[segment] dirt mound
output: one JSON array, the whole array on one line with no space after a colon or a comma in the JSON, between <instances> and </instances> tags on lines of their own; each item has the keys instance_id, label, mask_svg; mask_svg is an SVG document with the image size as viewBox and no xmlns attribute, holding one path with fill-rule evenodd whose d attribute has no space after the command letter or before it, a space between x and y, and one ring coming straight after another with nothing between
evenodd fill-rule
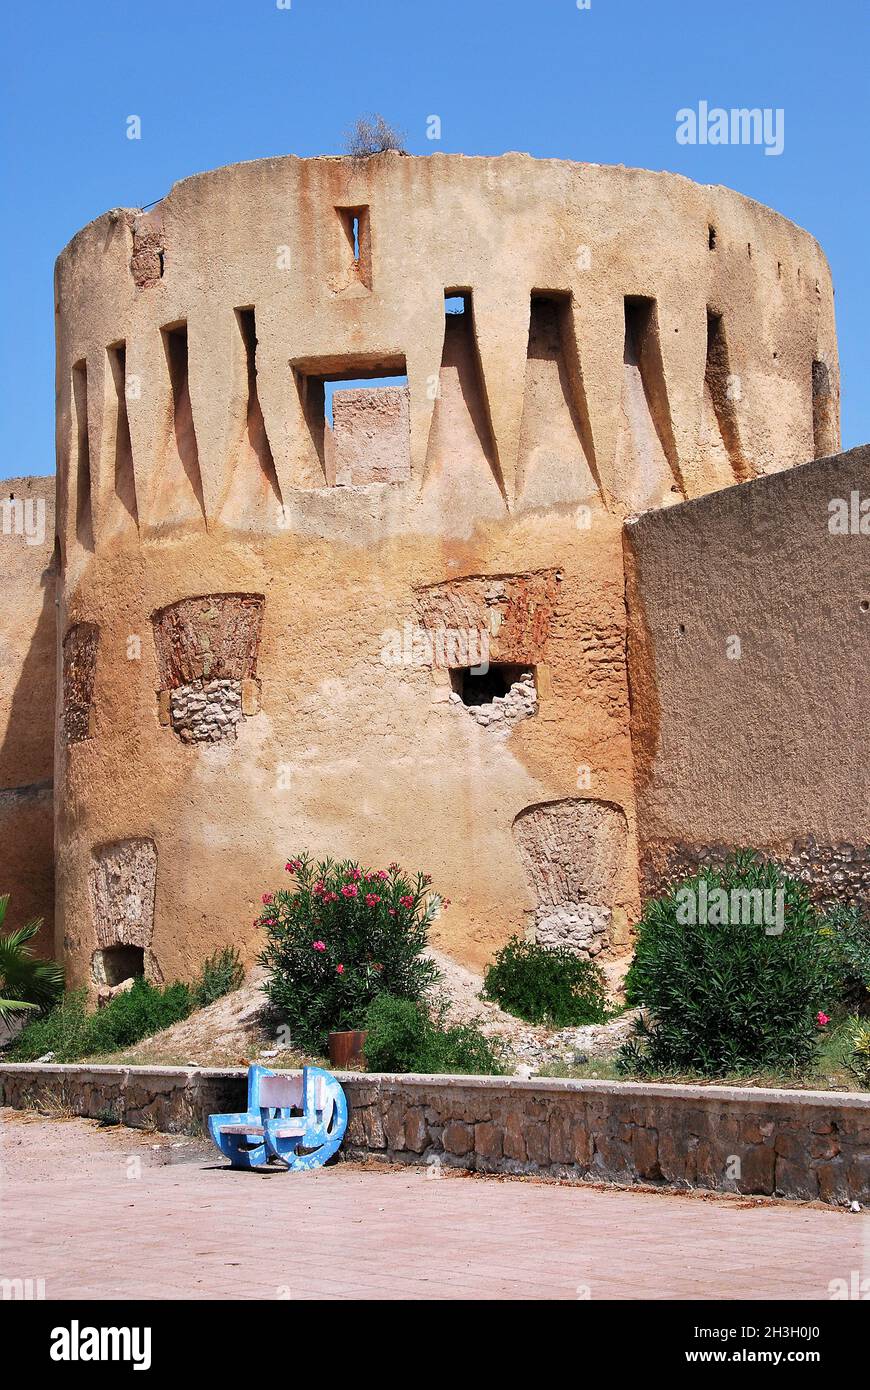
<instances>
[{"instance_id":1,"label":"dirt mound","mask_svg":"<svg viewBox=\"0 0 870 1390\"><path fill-rule=\"evenodd\" d=\"M267 972L259 966L252 969L239 989L128 1050L119 1060L137 1064L170 1065L245 1066L257 1059L279 1066L297 1066L306 1058L269 1026L262 986ZM529 1025L479 997L483 978L434 948L429 951L442 976L432 992L433 1002L443 1009L446 1024L474 1024L489 1038L502 1040L508 1062L531 1072L548 1063L569 1063L612 1054L630 1031L634 1013L624 1014L606 1024L556 1030ZM618 995L626 963L618 960L605 968L613 994Z\"/></svg>"}]
</instances>

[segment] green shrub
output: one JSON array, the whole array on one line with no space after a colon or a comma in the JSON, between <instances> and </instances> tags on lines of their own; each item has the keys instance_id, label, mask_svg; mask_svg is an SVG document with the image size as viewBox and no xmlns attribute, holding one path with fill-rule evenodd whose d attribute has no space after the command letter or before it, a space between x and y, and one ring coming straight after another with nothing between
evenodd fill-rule
<instances>
[{"instance_id":1,"label":"green shrub","mask_svg":"<svg viewBox=\"0 0 870 1390\"><path fill-rule=\"evenodd\" d=\"M87 1010L87 991L83 989L64 994L51 1011L28 1022L12 1041L5 1053L13 1061L31 1061L51 1052L57 1062L70 1062L85 1056L89 1017Z\"/></svg>"},{"instance_id":2,"label":"green shrub","mask_svg":"<svg viewBox=\"0 0 870 1390\"><path fill-rule=\"evenodd\" d=\"M434 963L424 956L429 926L442 900L429 890L429 877L419 874L411 882L394 863L388 870L362 871L354 861L311 863L305 854L285 866L294 877L294 888L265 895L259 923L269 939L260 959L270 973L264 988L277 1016L287 1024L295 1046L324 1052L328 1032L362 1027L367 1007L379 993L389 993L401 999L418 1000L439 975Z\"/></svg>"},{"instance_id":3,"label":"green shrub","mask_svg":"<svg viewBox=\"0 0 870 1390\"><path fill-rule=\"evenodd\" d=\"M870 1089L870 1025L865 1018L853 1017L846 1021L846 1045L842 1059L845 1066L857 1079L861 1087Z\"/></svg>"},{"instance_id":4,"label":"green shrub","mask_svg":"<svg viewBox=\"0 0 870 1390\"><path fill-rule=\"evenodd\" d=\"M192 1012L194 1006L190 988L185 984L177 982L163 988L157 987L140 977L135 980L131 988L114 996L107 1005L90 1015L87 1041L89 1054L108 1053L123 1049L184 1019Z\"/></svg>"},{"instance_id":5,"label":"green shrub","mask_svg":"<svg viewBox=\"0 0 870 1390\"><path fill-rule=\"evenodd\" d=\"M142 977L135 979L130 988L113 996L103 1008L88 1013L87 990L68 992L50 1012L29 1022L14 1039L6 1054L15 1060L30 1061L52 1051L59 1063L124 1049L188 1017L196 1008L203 1007L239 985L244 974L238 954L233 948L228 948L207 959L192 986L178 981L165 987L156 986Z\"/></svg>"},{"instance_id":6,"label":"green shrub","mask_svg":"<svg viewBox=\"0 0 870 1390\"><path fill-rule=\"evenodd\" d=\"M139 977L130 989L116 995L101 1009L88 1014L86 990L68 993L49 1014L26 1025L10 1046L9 1055L15 1060L28 1061L53 1051L58 1062L68 1062L103 1053L110 1053L129 1046L187 1017L193 1009L190 988L180 982L161 989Z\"/></svg>"},{"instance_id":7,"label":"green shrub","mask_svg":"<svg viewBox=\"0 0 870 1390\"><path fill-rule=\"evenodd\" d=\"M842 1000L846 1006L866 1013L870 1008L870 915L865 905L835 905L826 911L821 930L823 935L829 938L832 949L839 964L842 978Z\"/></svg>"},{"instance_id":8,"label":"green shrub","mask_svg":"<svg viewBox=\"0 0 870 1390\"><path fill-rule=\"evenodd\" d=\"M63 992L64 980L64 968L57 962L40 958L29 943L37 936L43 924L42 919L34 919L18 929L0 936L0 1020L7 1023L14 1017L24 1012L35 1014L43 1012L52 1007ZM0 895L0 929L4 925L10 894Z\"/></svg>"},{"instance_id":9,"label":"green shrub","mask_svg":"<svg viewBox=\"0 0 870 1390\"><path fill-rule=\"evenodd\" d=\"M194 1008L204 1008L229 993L239 988L243 981L245 972L238 951L234 948L227 947L221 951L217 951L204 962L199 975L190 988Z\"/></svg>"},{"instance_id":10,"label":"green shrub","mask_svg":"<svg viewBox=\"0 0 870 1390\"><path fill-rule=\"evenodd\" d=\"M721 870L706 867L647 905L638 928L636 952L626 983L627 998L646 1007L650 1017L637 1020L636 1037L625 1044L618 1059L621 1073L639 1075L691 1072L718 1075L754 1069L803 1069L813 1060L819 1031L818 1015L836 999L838 969L828 939L824 935L804 885L786 875L778 865L761 862L753 852L742 851L729 859ZM773 913L758 921L763 892Z\"/></svg>"},{"instance_id":11,"label":"green shrub","mask_svg":"<svg viewBox=\"0 0 870 1390\"><path fill-rule=\"evenodd\" d=\"M599 967L564 947L553 948L531 943L515 935L497 954L485 974L483 995L507 1011L531 1023L562 1027L604 1022L609 1017L606 981Z\"/></svg>"},{"instance_id":12,"label":"green shrub","mask_svg":"<svg viewBox=\"0 0 870 1390\"><path fill-rule=\"evenodd\" d=\"M366 1062L370 1071L431 1073L502 1074L504 1069L490 1041L476 1029L466 1024L445 1028L433 1018L422 1003L381 994L369 1005L365 1019L367 1034L365 1049Z\"/></svg>"}]
</instances>

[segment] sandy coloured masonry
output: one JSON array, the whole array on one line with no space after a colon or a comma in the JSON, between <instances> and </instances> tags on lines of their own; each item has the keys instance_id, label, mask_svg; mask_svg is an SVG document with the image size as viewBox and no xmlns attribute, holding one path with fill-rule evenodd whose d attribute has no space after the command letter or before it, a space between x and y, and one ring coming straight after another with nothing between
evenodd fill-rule
<instances>
[{"instance_id":1,"label":"sandy coloured masonry","mask_svg":"<svg viewBox=\"0 0 870 1390\"><path fill-rule=\"evenodd\" d=\"M112 984L138 953L153 979L186 976L214 948L231 942L255 954L257 905L296 850L425 868L453 905L435 924L434 943L477 967L515 930L540 931L604 954L626 950L639 903L645 843L694 843L691 809L641 825L656 749L657 689L674 667L665 637L649 648L641 579L626 601L625 521L639 513L669 515L751 488L839 448L839 385L831 278L811 235L741 195L667 174L512 156L411 158L392 153L369 160L279 158L234 166L183 180L148 214L115 208L84 228L59 256L56 273L58 426L56 746L53 754L56 886L42 894L73 984ZM856 844L862 829L826 813L840 789L829 776L822 808L792 799L786 825L753 825L759 842L791 845L802 832ZM51 701L55 675L27 658L32 617L12 633L17 681L0 714ZM32 564L14 577L15 600L34 610ZM136 888L143 844L155 866L153 892ZM645 780L638 803L634 747L641 719ZM800 528L806 481L785 495ZM19 862L26 820L8 816ZM836 482L862 483L852 461Z\"/></svg>"}]
</instances>

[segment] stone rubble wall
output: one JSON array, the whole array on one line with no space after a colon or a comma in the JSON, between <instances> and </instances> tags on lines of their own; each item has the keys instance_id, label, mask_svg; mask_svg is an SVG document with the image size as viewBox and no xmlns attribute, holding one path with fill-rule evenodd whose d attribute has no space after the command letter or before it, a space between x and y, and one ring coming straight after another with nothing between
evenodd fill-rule
<instances>
[{"instance_id":1,"label":"stone rubble wall","mask_svg":"<svg viewBox=\"0 0 870 1390\"><path fill-rule=\"evenodd\" d=\"M236 741L236 727L242 718L242 686L240 681L225 680L199 681L180 686L170 692L171 725L183 743L199 742Z\"/></svg>"},{"instance_id":2,"label":"stone rubble wall","mask_svg":"<svg viewBox=\"0 0 870 1390\"><path fill-rule=\"evenodd\" d=\"M870 1201L870 1094L534 1079L356 1074L341 1074L351 1110L343 1157L428 1165L435 1174L443 1166L479 1172L548 1177L571 1182L642 1184L678 1190L693 1188L841 1204ZM162 1132L196 1132L204 1128L209 1114L245 1109L246 1073L241 1070L103 1067L8 1064L0 1066L0 1104L20 1109L45 1106L95 1118L113 1118L132 1127L155 1127Z\"/></svg>"},{"instance_id":3,"label":"stone rubble wall","mask_svg":"<svg viewBox=\"0 0 870 1390\"><path fill-rule=\"evenodd\" d=\"M515 726L519 721L533 716L537 711L537 698L533 673L528 672L521 675L518 680L514 681L505 695L501 696L497 695L489 702L467 707L467 712L480 727L506 730ZM455 703L462 704L462 697L454 691L449 698Z\"/></svg>"}]
</instances>

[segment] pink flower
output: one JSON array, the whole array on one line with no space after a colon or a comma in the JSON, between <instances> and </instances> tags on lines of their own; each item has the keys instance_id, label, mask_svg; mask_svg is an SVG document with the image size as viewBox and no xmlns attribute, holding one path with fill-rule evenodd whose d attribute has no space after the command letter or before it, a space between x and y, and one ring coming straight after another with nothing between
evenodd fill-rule
<instances>
[{"instance_id":1,"label":"pink flower","mask_svg":"<svg viewBox=\"0 0 870 1390\"><path fill-rule=\"evenodd\" d=\"M443 898L441 901L441 906L445 909L451 905L451 900L448 898Z\"/></svg>"},{"instance_id":2,"label":"pink flower","mask_svg":"<svg viewBox=\"0 0 870 1390\"><path fill-rule=\"evenodd\" d=\"M830 1017L820 1010L816 1017L817 1024L821 1028L825 1027L830 1022Z\"/></svg>"},{"instance_id":3,"label":"pink flower","mask_svg":"<svg viewBox=\"0 0 870 1390\"><path fill-rule=\"evenodd\" d=\"M399 866L395 861L389 864L389 871L393 873L398 873Z\"/></svg>"},{"instance_id":4,"label":"pink flower","mask_svg":"<svg viewBox=\"0 0 870 1390\"><path fill-rule=\"evenodd\" d=\"M353 869L348 872L347 877L348 881L357 882L362 878L361 872L357 869Z\"/></svg>"},{"instance_id":5,"label":"pink flower","mask_svg":"<svg viewBox=\"0 0 870 1390\"><path fill-rule=\"evenodd\" d=\"M358 890L355 884L344 885L341 891L342 895L348 898L355 898L358 894Z\"/></svg>"},{"instance_id":6,"label":"pink flower","mask_svg":"<svg viewBox=\"0 0 870 1390\"><path fill-rule=\"evenodd\" d=\"M343 964L337 964L336 969L337 973L340 974L344 973L345 968Z\"/></svg>"},{"instance_id":7,"label":"pink flower","mask_svg":"<svg viewBox=\"0 0 870 1390\"><path fill-rule=\"evenodd\" d=\"M334 902L338 900L338 894L330 891L323 894L323 903L329 903Z\"/></svg>"},{"instance_id":8,"label":"pink flower","mask_svg":"<svg viewBox=\"0 0 870 1390\"><path fill-rule=\"evenodd\" d=\"M411 908L413 905L413 897L410 895L404 895L399 898L400 905L406 908Z\"/></svg>"},{"instance_id":9,"label":"pink flower","mask_svg":"<svg viewBox=\"0 0 870 1390\"><path fill-rule=\"evenodd\" d=\"M392 908L390 908L389 910L388 908L389 915L394 916L396 915L396 910Z\"/></svg>"},{"instance_id":10,"label":"pink flower","mask_svg":"<svg viewBox=\"0 0 870 1390\"><path fill-rule=\"evenodd\" d=\"M318 880L315 884L312 890L314 895L318 895L323 894L325 890L325 886L322 880Z\"/></svg>"},{"instance_id":11,"label":"pink flower","mask_svg":"<svg viewBox=\"0 0 870 1390\"><path fill-rule=\"evenodd\" d=\"M387 872L383 870L379 870L376 876L378 880L385 881L388 877Z\"/></svg>"},{"instance_id":12,"label":"pink flower","mask_svg":"<svg viewBox=\"0 0 870 1390\"><path fill-rule=\"evenodd\" d=\"M380 896L370 893L366 895L365 901L367 906L372 907L376 906L381 900Z\"/></svg>"},{"instance_id":13,"label":"pink flower","mask_svg":"<svg viewBox=\"0 0 870 1390\"><path fill-rule=\"evenodd\" d=\"M325 951L326 947L324 941L318 940L313 943L313 949L320 952Z\"/></svg>"},{"instance_id":14,"label":"pink flower","mask_svg":"<svg viewBox=\"0 0 870 1390\"><path fill-rule=\"evenodd\" d=\"M302 860L289 860L285 866L285 871L286 871L292 874L299 870L302 866Z\"/></svg>"},{"instance_id":15,"label":"pink flower","mask_svg":"<svg viewBox=\"0 0 870 1390\"><path fill-rule=\"evenodd\" d=\"M263 904L271 904L273 900L273 896L271 893L263 894L262 899Z\"/></svg>"}]
</instances>

